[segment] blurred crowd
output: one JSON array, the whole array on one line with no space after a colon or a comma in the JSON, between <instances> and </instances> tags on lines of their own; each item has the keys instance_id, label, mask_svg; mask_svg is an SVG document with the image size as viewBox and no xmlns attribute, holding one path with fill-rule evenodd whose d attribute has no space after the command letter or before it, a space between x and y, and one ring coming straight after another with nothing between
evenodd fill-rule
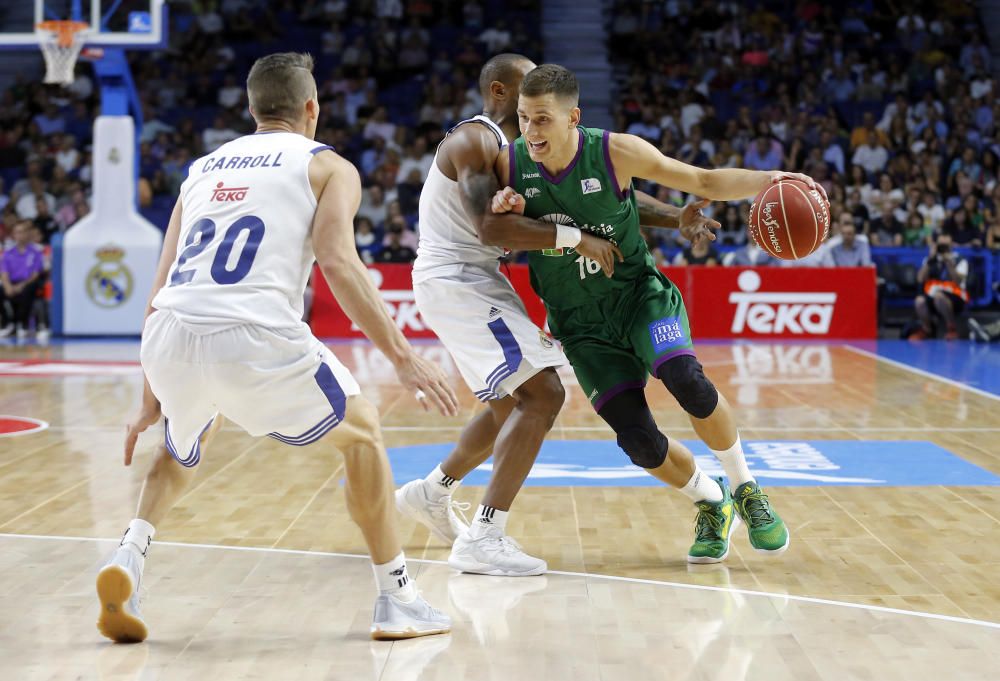
<instances>
[{"instance_id":1,"label":"blurred crowd","mask_svg":"<svg viewBox=\"0 0 1000 681\"><path fill-rule=\"evenodd\" d=\"M536 4L525 0L415 1L389 0L173 0L171 6L170 50L160 53L137 52L128 54L142 109L139 198L143 215L164 229L190 161L255 128L247 110L244 75L261 52L307 49L314 55L322 114L316 138L332 145L361 170L365 193L356 226L358 248L368 262L410 262L415 257L418 196L438 143L453 123L483 111L476 83L482 62L496 52L515 51L540 59L539 18ZM92 120L100 113L98 92L89 65L80 64L75 82L67 89L41 85L39 77L24 78L0 94L0 246L13 244L13 225L27 219L39 228L42 245L85 215L90 210Z\"/></svg>"},{"instance_id":2,"label":"blurred crowd","mask_svg":"<svg viewBox=\"0 0 1000 681\"><path fill-rule=\"evenodd\" d=\"M942 232L957 246L1000 249L1000 135L1000 107L981 25L972 2L899 3L852 0L834 5L808 0L793 2L701 2L674 0L658 3L617 1L609 19L610 46L620 85L615 112L616 128L644 137L668 155L698 166L788 170L807 173L823 184L831 200L834 237L848 224L855 229L841 241L838 237L817 256L794 265L840 264L841 259L869 259L868 246L908 246L926 250ZM745 246L748 202L716 204L714 217L723 224L718 244ZM661 231L648 237L659 258L665 259L681 247ZM706 254L686 250L673 257L678 262L722 262L724 258L711 247ZM681 204L686 197L665 188L649 186L661 199ZM842 243L864 243L845 256ZM763 257L752 248L738 259Z\"/></svg>"}]
</instances>

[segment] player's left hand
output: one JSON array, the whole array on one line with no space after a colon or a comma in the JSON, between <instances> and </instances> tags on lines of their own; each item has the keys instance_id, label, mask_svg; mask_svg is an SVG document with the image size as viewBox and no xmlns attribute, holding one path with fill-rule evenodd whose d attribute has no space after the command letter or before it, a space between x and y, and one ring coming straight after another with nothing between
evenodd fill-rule
<instances>
[{"instance_id":1,"label":"player's left hand","mask_svg":"<svg viewBox=\"0 0 1000 681\"><path fill-rule=\"evenodd\" d=\"M771 175L771 183L776 183L783 180L798 180L803 182L812 189L818 190L829 204L829 199L826 191L822 184L819 183L809 176L801 173L788 172L782 171L774 171Z\"/></svg>"},{"instance_id":2,"label":"player's left hand","mask_svg":"<svg viewBox=\"0 0 1000 681\"><path fill-rule=\"evenodd\" d=\"M493 213L501 213L512 212L523 215L526 203L523 196L518 193L512 188L508 186L503 189L496 192L491 202L491 209Z\"/></svg>"},{"instance_id":3,"label":"player's left hand","mask_svg":"<svg viewBox=\"0 0 1000 681\"><path fill-rule=\"evenodd\" d=\"M679 220L679 228L681 235L693 244L697 244L706 239L710 241L716 240L716 236L712 230L720 228L722 224L702 214L702 209L709 205L710 199L700 199L683 207Z\"/></svg>"},{"instance_id":4,"label":"player's left hand","mask_svg":"<svg viewBox=\"0 0 1000 681\"><path fill-rule=\"evenodd\" d=\"M458 412L458 402L457 397L440 367L412 353L395 367L401 383L406 387L415 392L417 398L424 410L429 411L428 403L433 404L443 416L456 416Z\"/></svg>"},{"instance_id":5,"label":"player's left hand","mask_svg":"<svg viewBox=\"0 0 1000 681\"><path fill-rule=\"evenodd\" d=\"M158 422L161 415L160 405L158 401L151 402L145 399L143 403L135 417L126 425L126 434L124 452L124 466L130 466L139 434L143 432L151 426Z\"/></svg>"}]
</instances>

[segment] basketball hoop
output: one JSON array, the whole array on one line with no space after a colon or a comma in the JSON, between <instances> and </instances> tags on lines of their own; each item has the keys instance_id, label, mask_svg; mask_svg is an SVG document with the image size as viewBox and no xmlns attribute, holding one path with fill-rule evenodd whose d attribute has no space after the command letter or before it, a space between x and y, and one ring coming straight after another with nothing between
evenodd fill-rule
<instances>
[{"instance_id":1,"label":"basketball hoop","mask_svg":"<svg viewBox=\"0 0 1000 681\"><path fill-rule=\"evenodd\" d=\"M90 25L84 22L65 20L51 20L37 24L35 33L46 64L46 72L44 83L68 85L74 81L74 68L79 54L90 31Z\"/></svg>"}]
</instances>

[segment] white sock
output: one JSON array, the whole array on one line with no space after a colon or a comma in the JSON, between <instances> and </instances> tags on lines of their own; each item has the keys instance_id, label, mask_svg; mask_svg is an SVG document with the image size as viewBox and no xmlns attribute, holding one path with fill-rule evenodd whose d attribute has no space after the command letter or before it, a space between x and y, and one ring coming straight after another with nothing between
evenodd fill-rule
<instances>
[{"instance_id":1,"label":"white sock","mask_svg":"<svg viewBox=\"0 0 1000 681\"><path fill-rule=\"evenodd\" d=\"M155 529L149 522L135 517L129 524L120 543L120 547L129 544L144 558L155 534Z\"/></svg>"},{"instance_id":2,"label":"white sock","mask_svg":"<svg viewBox=\"0 0 1000 681\"><path fill-rule=\"evenodd\" d=\"M480 505L478 507L476 513L470 526L470 534L475 537L482 536L486 531L498 529L501 534L505 534L505 530L507 519L509 512L499 510L490 506Z\"/></svg>"},{"instance_id":3,"label":"white sock","mask_svg":"<svg viewBox=\"0 0 1000 681\"><path fill-rule=\"evenodd\" d=\"M425 488L431 500L435 501L445 496L451 495L457 489L462 481L445 474L439 464L425 479Z\"/></svg>"},{"instance_id":4,"label":"white sock","mask_svg":"<svg viewBox=\"0 0 1000 681\"><path fill-rule=\"evenodd\" d=\"M748 482L755 482L755 479L749 469L742 448L741 440L738 435L735 443L727 449L720 451L712 450L713 453L720 462L729 480L729 482L734 491L739 486Z\"/></svg>"},{"instance_id":5,"label":"white sock","mask_svg":"<svg viewBox=\"0 0 1000 681\"><path fill-rule=\"evenodd\" d=\"M382 564L372 564L373 570L378 588L381 594L388 594L406 603L412 602L418 595L412 579L408 575L404 554L402 552L389 562Z\"/></svg>"},{"instance_id":6,"label":"white sock","mask_svg":"<svg viewBox=\"0 0 1000 681\"><path fill-rule=\"evenodd\" d=\"M712 503L716 503L723 500L723 496L722 489L718 483L696 466L694 473L684 487L679 490L694 502L705 501Z\"/></svg>"}]
</instances>

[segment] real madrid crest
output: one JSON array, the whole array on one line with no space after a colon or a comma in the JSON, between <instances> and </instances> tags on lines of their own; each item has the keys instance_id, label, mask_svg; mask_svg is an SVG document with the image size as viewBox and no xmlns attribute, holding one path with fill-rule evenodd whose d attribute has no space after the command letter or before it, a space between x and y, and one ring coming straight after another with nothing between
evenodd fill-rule
<instances>
[{"instance_id":1,"label":"real madrid crest","mask_svg":"<svg viewBox=\"0 0 1000 681\"><path fill-rule=\"evenodd\" d=\"M86 277L86 290L89 298L98 306L108 308L118 307L126 302L131 296L134 282L132 274L122 261L125 255L125 251L117 246L104 246L95 252L98 262L91 268Z\"/></svg>"}]
</instances>

